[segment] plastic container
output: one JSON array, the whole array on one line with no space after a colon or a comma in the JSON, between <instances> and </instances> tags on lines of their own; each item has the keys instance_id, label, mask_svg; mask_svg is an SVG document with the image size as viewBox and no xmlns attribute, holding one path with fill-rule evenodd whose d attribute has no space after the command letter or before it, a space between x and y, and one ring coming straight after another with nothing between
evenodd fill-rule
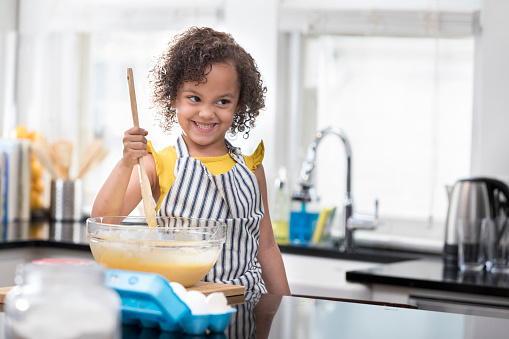
<instances>
[{"instance_id":1,"label":"plastic container","mask_svg":"<svg viewBox=\"0 0 509 339\"><path fill-rule=\"evenodd\" d=\"M275 181L276 194L274 207L272 215L272 226L274 235L277 243L284 245L289 243L289 231L290 201L287 191L286 182L286 171L283 167L279 171L279 177Z\"/></svg>"},{"instance_id":2,"label":"plastic container","mask_svg":"<svg viewBox=\"0 0 509 339\"><path fill-rule=\"evenodd\" d=\"M121 334L120 307L120 299L117 293L104 284L104 270L92 261L71 259L43 259L26 264L18 265L15 280L17 285L10 290L6 296L5 306L6 320L6 339L20 338L26 339L47 338L57 339L64 338L82 339L89 338L120 338Z\"/></svg>"},{"instance_id":3,"label":"plastic container","mask_svg":"<svg viewBox=\"0 0 509 339\"><path fill-rule=\"evenodd\" d=\"M159 274L110 269L106 273L106 284L116 290L122 299L122 322L127 325L140 326L146 328L157 328L165 332L177 332L182 331L191 335L204 335L208 331L215 333L224 332L228 325L232 314L237 311L233 307L220 313L200 314L192 314L190 308L179 298L170 285L169 281Z\"/></svg>"},{"instance_id":4,"label":"plastic container","mask_svg":"<svg viewBox=\"0 0 509 339\"><path fill-rule=\"evenodd\" d=\"M292 202L290 215L289 236L290 243L294 245L306 246L310 244L312 239L313 233L320 213L317 204L310 200L304 200L294 196Z\"/></svg>"}]
</instances>

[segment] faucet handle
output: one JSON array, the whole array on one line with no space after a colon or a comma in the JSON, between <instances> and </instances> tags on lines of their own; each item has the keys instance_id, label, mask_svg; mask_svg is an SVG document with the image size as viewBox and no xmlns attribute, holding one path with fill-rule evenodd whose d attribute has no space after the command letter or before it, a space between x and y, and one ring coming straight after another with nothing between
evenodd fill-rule
<instances>
[{"instance_id":1,"label":"faucet handle","mask_svg":"<svg viewBox=\"0 0 509 339\"><path fill-rule=\"evenodd\" d=\"M379 217L378 219L379 213L379 201L377 198L375 201L375 211L374 216L369 215L357 214L355 213L347 219L347 228L352 231L359 229L366 230L372 230L376 229L379 223Z\"/></svg>"}]
</instances>

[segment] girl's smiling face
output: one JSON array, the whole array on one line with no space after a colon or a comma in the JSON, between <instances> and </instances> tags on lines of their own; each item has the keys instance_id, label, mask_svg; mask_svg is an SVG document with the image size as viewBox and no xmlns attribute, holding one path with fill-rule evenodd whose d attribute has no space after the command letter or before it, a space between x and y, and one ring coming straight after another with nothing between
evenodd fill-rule
<instances>
[{"instance_id":1,"label":"girl's smiling face","mask_svg":"<svg viewBox=\"0 0 509 339\"><path fill-rule=\"evenodd\" d=\"M206 83L190 82L183 83L177 94L176 106L178 122L184 133L184 138L190 155L194 157L218 156L226 154L228 150L224 141L225 136L232 124L233 117L237 109L240 91L237 73L233 65L229 63L215 63L206 77Z\"/></svg>"}]
</instances>

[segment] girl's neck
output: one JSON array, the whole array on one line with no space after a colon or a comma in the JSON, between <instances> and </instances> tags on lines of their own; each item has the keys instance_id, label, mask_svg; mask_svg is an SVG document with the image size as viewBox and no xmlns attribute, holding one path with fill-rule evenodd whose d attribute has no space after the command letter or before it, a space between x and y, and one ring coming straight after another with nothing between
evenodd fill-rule
<instances>
[{"instance_id":1,"label":"girl's neck","mask_svg":"<svg viewBox=\"0 0 509 339\"><path fill-rule=\"evenodd\" d=\"M189 140L189 138L184 134L183 137L187 147L189 155L192 157L198 157L202 158L207 157L216 157L224 155L228 153L228 148L224 141L212 144L204 145L200 145L193 142Z\"/></svg>"}]
</instances>

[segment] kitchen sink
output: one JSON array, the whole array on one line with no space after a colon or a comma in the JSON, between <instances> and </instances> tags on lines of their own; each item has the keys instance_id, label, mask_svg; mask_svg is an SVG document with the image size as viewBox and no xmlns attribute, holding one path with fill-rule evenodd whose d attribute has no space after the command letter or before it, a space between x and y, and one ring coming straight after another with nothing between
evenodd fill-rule
<instances>
[{"instance_id":1,"label":"kitchen sink","mask_svg":"<svg viewBox=\"0 0 509 339\"><path fill-rule=\"evenodd\" d=\"M417 254L411 254L406 252L402 252L368 248L358 247L352 252L341 252L337 249L334 249L330 247L310 247L286 245L279 245L281 252L283 253L335 259L366 262L372 263L387 264L410 260L414 260L422 257Z\"/></svg>"},{"instance_id":2,"label":"kitchen sink","mask_svg":"<svg viewBox=\"0 0 509 339\"><path fill-rule=\"evenodd\" d=\"M349 271L370 269L382 265L421 258L419 256L402 252L365 248L358 248L352 253L347 253L331 248L307 247L286 245L280 245L288 280L293 295L327 298L342 298L362 300L371 300L372 296L371 288L367 285L359 283L346 282L346 273Z\"/></svg>"}]
</instances>

